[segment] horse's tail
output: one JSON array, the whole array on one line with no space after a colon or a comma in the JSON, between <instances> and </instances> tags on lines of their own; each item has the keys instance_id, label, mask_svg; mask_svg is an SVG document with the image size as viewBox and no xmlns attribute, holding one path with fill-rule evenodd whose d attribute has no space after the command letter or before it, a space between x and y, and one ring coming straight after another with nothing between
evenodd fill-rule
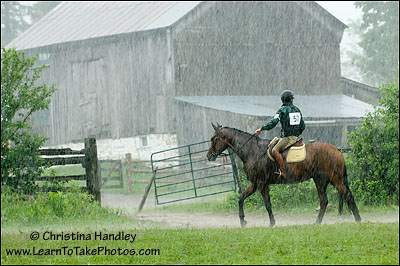
<instances>
[{"instance_id":1,"label":"horse's tail","mask_svg":"<svg viewBox=\"0 0 400 266\"><path fill-rule=\"evenodd\" d=\"M344 162L344 174L343 178L344 177L343 181L346 188L347 189L349 189L348 181L347 170L346 164ZM339 193L339 215L342 215L343 213L343 200L344 200L342 195L343 194Z\"/></svg>"}]
</instances>

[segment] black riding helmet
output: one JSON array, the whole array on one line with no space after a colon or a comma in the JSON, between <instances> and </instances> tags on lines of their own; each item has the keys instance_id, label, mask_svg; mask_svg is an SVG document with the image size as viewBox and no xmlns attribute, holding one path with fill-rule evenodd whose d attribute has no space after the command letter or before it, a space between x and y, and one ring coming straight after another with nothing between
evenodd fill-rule
<instances>
[{"instance_id":1,"label":"black riding helmet","mask_svg":"<svg viewBox=\"0 0 400 266\"><path fill-rule=\"evenodd\" d=\"M289 101L293 99L294 99L294 93L293 95L292 91L288 90L286 90L282 92L281 95L281 101L284 103Z\"/></svg>"}]
</instances>

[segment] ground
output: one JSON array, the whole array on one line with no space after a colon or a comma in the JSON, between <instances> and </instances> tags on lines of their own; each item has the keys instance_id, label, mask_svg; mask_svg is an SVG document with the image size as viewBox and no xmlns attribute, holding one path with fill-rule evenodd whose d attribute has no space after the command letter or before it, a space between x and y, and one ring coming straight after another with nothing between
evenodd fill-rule
<instances>
[{"instance_id":1,"label":"ground","mask_svg":"<svg viewBox=\"0 0 400 266\"><path fill-rule=\"evenodd\" d=\"M163 211L157 211L157 206L155 205L154 196L149 195L144 206L144 211L138 214L135 213L143 197L120 194L110 194L102 193L102 205L114 208L120 208L128 215L140 220L146 220L164 223L169 227L176 228L210 228L233 227L240 227L238 214L194 213L180 213L176 212L172 213ZM275 226L283 226L296 225L313 224L317 217L317 211L312 215L274 212L276 222ZM359 212L362 218L362 222L399 222L399 211L395 212L389 212L386 214L377 216L376 214ZM333 209L325 214L322 224L328 224L354 222L354 217L350 214L338 215L337 209ZM269 218L267 212L263 214L246 213L246 208L245 213L248 227L257 226L269 226Z\"/></svg>"}]
</instances>

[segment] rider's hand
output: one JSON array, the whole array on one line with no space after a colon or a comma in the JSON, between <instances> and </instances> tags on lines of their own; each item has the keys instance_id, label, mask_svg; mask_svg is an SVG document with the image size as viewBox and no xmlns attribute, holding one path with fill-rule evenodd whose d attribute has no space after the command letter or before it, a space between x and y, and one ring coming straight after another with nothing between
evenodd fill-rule
<instances>
[{"instance_id":1,"label":"rider's hand","mask_svg":"<svg viewBox=\"0 0 400 266\"><path fill-rule=\"evenodd\" d=\"M259 135L261 133L262 129L260 128L258 128L254 133L255 135Z\"/></svg>"}]
</instances>

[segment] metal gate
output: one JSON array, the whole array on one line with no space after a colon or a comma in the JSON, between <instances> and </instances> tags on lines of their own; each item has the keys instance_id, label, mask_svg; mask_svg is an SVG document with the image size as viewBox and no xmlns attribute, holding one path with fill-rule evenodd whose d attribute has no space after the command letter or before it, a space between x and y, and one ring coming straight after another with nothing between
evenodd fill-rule
<instances>
[{"instance_id":1,"label":"metal gate","mask_svg":"<svg viewBox=\"0 0 400 266\"><path fill-rule=\"evenodd\" d=\"M156 201L157 205L197 198L233 191L235 191L239 188L237 180L238 180L237 169L230 148L227 154L222 154L213 162L209 162L206 156L208 150L209 140L197 143L188 145L157 152L151 154L151 162L153 174L155 174L154 183Z\"/></svg>"}]
</instances>

